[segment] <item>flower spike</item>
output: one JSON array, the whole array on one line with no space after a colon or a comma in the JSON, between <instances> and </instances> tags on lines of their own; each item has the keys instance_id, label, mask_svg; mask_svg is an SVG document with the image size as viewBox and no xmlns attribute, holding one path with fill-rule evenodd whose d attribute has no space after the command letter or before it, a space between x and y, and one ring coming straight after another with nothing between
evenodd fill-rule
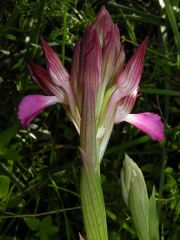
<instances>
[{"instance_id":1,"label":"flower spike","mask_svg":"<svg viewBox=\"0 0 180 240\"><path fill-rule=\"evenodd\" d=\"M124 48L120 42L120 36L118 28L113 22L109 13L103 5L99 12L94 23L89 24L83 38L76 43L74 51L70 76L56 53L43 38L40 38L46 61L47 71L34 63L28 66L32 78L49 96L46 97L38 95L25 97L20 105L18 114L23 125L27 126L37 114L41 112L45 107L57 102L62 104L68 116L75 126L82 139L87 139L90 134L94 145L97 149L98 161L101 161L111 133L114 124L124 121L129 122L148 134L154 139L159 141L163 139L163 125L158 115L152 113L130 114L137 98L138 90L142 72L144 57L148 42L147 37L142 43L125 66L125 55ZM35 106L35 98L39 104Z\"/></svg>"}]
</instances>

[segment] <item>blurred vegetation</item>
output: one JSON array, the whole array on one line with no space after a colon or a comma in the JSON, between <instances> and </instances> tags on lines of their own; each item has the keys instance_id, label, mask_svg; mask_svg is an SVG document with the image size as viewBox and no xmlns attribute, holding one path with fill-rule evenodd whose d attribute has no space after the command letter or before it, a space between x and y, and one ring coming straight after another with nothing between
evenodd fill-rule
<instances>
[{"instance_id":1,"label":"blurred vegetation","mask_svg":"<svg viewBox=\"0 0 180 240\"><path fill-rule=\"evenodd\" d=\"M80 155L78 149L79 142L77 133L60 106L55 106L48 109L33 122L28 129L23 129L17 119L17 107L23 96L42 91L30 79L27 69L27 62L35 62L44 66L42 51L39 45L39 36L43 35L46 39L60 55L66 67L70 69L71 60L74 43L83 33L88 23L94 20L95 16L101 5L105 5L120 29L122 42L125 47L127 58L132 55L138 44L147 36L149 37L149 44L146 56L140 90L140 95L133 112L153 111L161 115L166 127L166 140L161 143L155 142L133 127L125 123L115 126L102 164L102 181L107 211L107 215L110 240L124 240L137 239L129 212L122 201L119 176L125 151L136 161L143 171L150 193L155 184L160 224L161 239L177 240L180 233L180 164L179 160L180 132L180 40L180 15L179 0L164 0L165 6L154 0L145 1L141 0L107 1L49 0L1 0L0 5L0 154L0 239L4 240L59 239L78 239L78 232L84 233L79 195Z\"/></svg>"}]
</instances>

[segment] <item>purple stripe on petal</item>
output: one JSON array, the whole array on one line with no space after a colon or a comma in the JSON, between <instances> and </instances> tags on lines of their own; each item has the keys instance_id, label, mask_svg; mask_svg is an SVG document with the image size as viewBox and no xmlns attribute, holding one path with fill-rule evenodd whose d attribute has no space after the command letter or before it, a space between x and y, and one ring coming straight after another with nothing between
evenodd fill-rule
<instances>
[{"instance_id":1,"label":"purple stripe on petal","mask_svg":"<svg viewBox=\"0 0 180 240\"><path fill-rule=\"evenodd\" d=\"M118 103L117 105L115 117L115 123L119 123L123 121L124 121L125 117L128 115L129 115L133 108L137 97L137 93L138 89L137 87L131 94L127 96L122 98Z\"/></svg>"},{"instance_id":2,"label":"purple stripe on petal","mask_svg":"<svg viewBox=\"0 0 180 240\"><path fill-rule=\"evenodd\" d=\"M28 69L32 79L49 95L52 95L52 92L51 87L52 83L51 83L52 81L47 71L39 66L40 65L34 64L28 64Z\"/></svg>"},{"instance_id":3,"label":"purple stripe on petal","mask_svg":"<svg viewBox=\"0 0 180 240\"><path fill-rule=\"evenodd\" d=\"M130 123L135 126L139 129L146 133L153 139L159 141L163 141L164 139L164 126L159 115L149 112L143 112L145 113L134 114L130 114L126 117L124 121Z\"/></svg>"},{"instance_id":4,"label":"purple stripe on petal","mask_svg":"<svg viewBox=\"0 0 180 240\"><path fill-rule=\"evenodd\" d=\"M87 44L89 45L86 45L86 49L84 53L84 59L82 73L82 89L88 88L88 86L92 88L93 92L96 93L101 80L100 76L101 74L102 56L101 49L98 37L96 30L95 29L92 33L93 37L91 36L92 37L92 41Z\"/></svg>"},{"instance_id":5,"label":"purple stripe on petal","mask_svg":"<svg viewBox=\"0 0 180 240\"><path fill-rule=\"evenodd\" d=\"M73 90L71 85L69 79L70 78L68 73L60 60L58 56L52 48L41 38L41 44L45 55L46 61L47 66L49 74L51 78L55 85L56 85L66 93L68 100L69 105L72 112L73 112L76 103L74 102L76 101L75 98ZM55 95L58 97L58 96L56 93Z\"/></svg>"},{"instance_id":6,"label":"purple stripe on petal","mask_svg":"<svg viewBox=\"0 0 180 240\"><path fill-rule=\"evenodd\" d=\"M123 45L120 49L119 54L118 54L114 68L115 77L117 77L118 73L119 75L121 71L122 73L124 68L125 56L124 48Z\"/></svg>"},{"instance_id":7,"label":"purple stripe on petal","mask_svg":"<svg viewBox=\"0 0 180 240\"><path fill-rule=\"evenodd\" d=\"M101 8L101 9L98 14L96 18L96 20L94 25L97 30L101 46L105 45L104 44L107 33L109 32L114 25L110 15L109 13L103 5Z\"/></svg>"},{"instance_id":8,"label":"purple stripe on petal","mask_svg":"<svg viewBox=\"0 0 180 240\"><path fill-rule=\"evenodd\" d=\"M68 103L67 96L67 95L64 90L59 87L53 83L51 78L50 77L48 71L44 69L39 66L40 65L34 64L29 64L28 67L30 74L33 80L49 95L55 95L58 99L59 102L66 104Z\"/></svg>"},{"instance_id":9,"label":"purple stripe on petal","mask_svg":"<svg viewBox=\"0 0 180 240\"><path fill-rule=\"evenodd\" d=\"M137 87L141 78L142 71L144 59L145 52L148 42L147 38L146 38L135 53L130 60L126 66L123 71L121 70L117 77L116 83L118 88L121 90L119 91L126 92L127 94Z\"/></svg>"},{"instance_id":10,"label":"purple stripe on petal","mask_svg":"<svg viewBox=\"0 0 180 240\"><path fill-rule=\"evenodd\" d=\"M78 87L79 79L80 59L80 55L81 51L80 46L81 41L79 41L81 40L77 41L74 48L72 61L71 72L71 76L70 80L74 90L74 92L77 98L79 97L78 94Z\"/></svg>"},{"instance_id":11,"label":"purple stripe on petal","mask_svg":"<svg viewBox=\"0 0 180 240\"><path fill-rule=\"evenodd\" d=\"M51 77L55 84L62 87L67 90L65 82L69 80L69 75L62 63L57 54L44 40L43 38L40 38L42 47L43 49L46 60L46 64L47 64L48 71Z\"/></svg>"},{"instance_id":12,"label":"purple stripe on petal","mask_svg":"<svg viewBox=\"0 0 180 240\"><path fill-rule=\"evenodd\" d=\"M27 127L32 120L47 107L54 104L58 102L58 99L54 96L33 95L29 95L24 97L19 106L18 113L18 118L20 119L21 123L24 127Z\"/></svg>"},{"instance_id":13,"label":"purple stripe on petal","mask_svg":"<svg viewBox=\"0 0 180 240\"><path fill-rule=\"evenodd\" d=\"M119 56L120 44L120 37L118 37L118 34L116 26L113 26L111 30L107 33L106 38L105 44L102 51L103 56L102 69L102 73L103 85L106 86L107 86L109 82L114 80L114 75L116 74L117 66L117 60ZM119 66L118 66L119 68L121 67Z\"/></svg>"}]
</instances>

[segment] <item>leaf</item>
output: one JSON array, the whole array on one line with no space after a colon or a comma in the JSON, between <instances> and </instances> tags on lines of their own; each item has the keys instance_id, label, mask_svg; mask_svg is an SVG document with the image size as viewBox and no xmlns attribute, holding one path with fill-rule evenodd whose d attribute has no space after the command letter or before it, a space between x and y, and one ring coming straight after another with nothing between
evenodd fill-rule
<instances>
[{"instance_id":1,"label":"leaf","mask_svg":"<svg viewBox=\"0 0 180 240\"><path fill-rule=\"evenodd\" d=\"M45 229L51 225L52 224L52 220L50 216L46 216L45 219L44 217L40 224L40 227L44 229Z\"/></svg>"},{"instance_id":2,"label":"leaf","mask_svg":"<svg viewBox=\"0 0 180 240\"><path fill-rule=\"evenodd\" d=\"M3 149L3 152L2 150L1 154L5 159L18 161L22 158L21 157L17 151L12 148L7 148L9 149Z\"/></svg>"},{"instance_id":3,"label":"leaf","mask_svg":"<svg viewBox=\"0 0 180 240\"><path fill-rule=\"evenodd\" d=\"M6 210L8 201L9 199L9 189L10 179L9 177L4 175L0 175L0 211L3 212Z\"/></svg>"},{"instance_id":4,"label":"leaf","mask_svg":"<svg viewBox=\"0 0 180 240\"><path fill-rule=\"evenodd\" d=\"M1 132L0 135L0 146L7 146L14 135L15 135L16 131L15 127L10 127L12 128L8 128Z\"/></svg>"},{"instance_id":5,"label":"leaf","mask_svg":"<svg viewBox=\"0 0 180 240\"><path fill-rule=\"evenodd\" d=\"M38 231L40 226L40 220L34 217L30 217L32 218L25 218L24 220L28 227L33 231Z\"/></svg>"},{"instance_id":6,"label":"leaf","mask_svg":"<svg viewBox=\"0 0 180 240\"><path fill-rule=\"evenodd\" d=\"M155 189L153 186L153 191L149 201L149 220L148 218L149 224L149 228L150 236L152 240L159 240L159 225L157 213L156 207L155 194Z\"/></svg>"},{"instance_id":7,"label":"leaf","mask_svg":"<svg viewBox=\"0 0 180 240\"><path fill-rule=\"evenodd\" d=\"M46 234L48 235L52 235L58 232L59 230L57 226L49 226L46 230Z\"/></svg>"},{"instance_id":8,"label":"leaf","mask_svg":"<svg viewBox=\"0 0 180 240\"><path fill-rule=\"evenodd\" d=\"M7 195L9 191L10 178L9 177L4 175L0 175L0 198L4 198L8 196Z\"/></svg>"},{"instance_id":9,"label":"leaf","mask_svg":"<svg viewBox=\"0 0 180 240\"><path fill-rule=\"evenodd\" d=\"M52 235L58 232L58 227L52 225L52 221L51 216L48 216L44 218L43 219L40 224L40 230L38 235L41 237L39 238L43 240L48 239L48 236L51 235Z\"/></svg>"}]
</instances>

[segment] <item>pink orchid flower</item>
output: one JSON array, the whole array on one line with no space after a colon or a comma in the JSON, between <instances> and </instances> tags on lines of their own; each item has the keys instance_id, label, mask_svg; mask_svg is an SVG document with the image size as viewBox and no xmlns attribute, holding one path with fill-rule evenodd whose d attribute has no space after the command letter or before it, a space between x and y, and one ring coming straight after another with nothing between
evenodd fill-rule
<instances>
[{"instance_id":1,"label":"pink orchid flower","mask_svg":"<svg viewBox=\"0 0 180 240\"><path fill-rule=\"evenodd\" d=\"M41 38L41 44L45 55L47 70L46 70L35 64L30 64L29 69L32 79L46 92L47 96L39 95L31 95L24 97L19 106L18 116L23 126L27 127L32 120L47 107L56 103L61 103L69 117L72 121L80 135L91 139L91 135L96 134L96 147L98 150L98 155L99 161L101 161L111 133L113 125L124 121L130 123L150 136L155 140L160 141L164 140L163 125L159 116L150 112L146 112L135 114L130 114L135 103L137 96L139 84L141 78L145 52L147 45L147 39L144 40L127 64L125 66L125 54L124 49L120 42L120 36L118 28L113 22L105 7L102 7L96 18L95 23L89 25L83 38L76 43L72 61L71 74L68 73L58 56L50 46ZM95 129L85 134L88 125L91 129Z\"/></svg>"}]
</instances>

